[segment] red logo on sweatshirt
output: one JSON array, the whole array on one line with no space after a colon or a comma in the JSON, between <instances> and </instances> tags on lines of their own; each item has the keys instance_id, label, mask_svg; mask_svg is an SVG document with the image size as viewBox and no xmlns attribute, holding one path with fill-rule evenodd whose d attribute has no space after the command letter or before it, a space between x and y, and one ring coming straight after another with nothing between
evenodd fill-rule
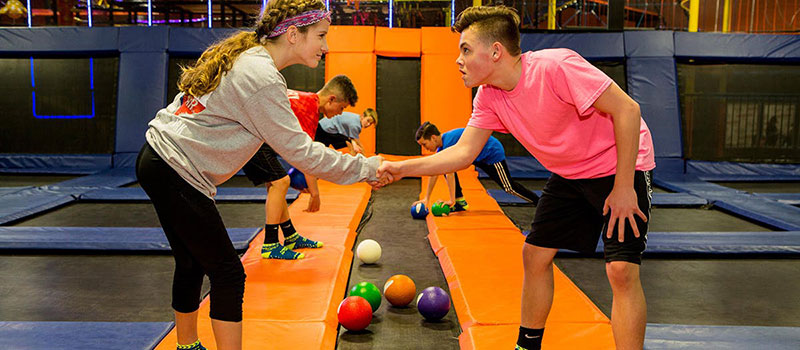
<instances>
[{"instance_id":1,"label":"red logo on sweatshirt","mask_svg":"<svg viewBox=\"0 0 800 350\"><path fill-rule=\"evenodd\" d=\"M188 95L184 95L182 98L182 103L178 110L176 111L176 115L189 114L194 114L202 112L205 108L201 102L192 96Z\"/></svg>"}]
</instances>

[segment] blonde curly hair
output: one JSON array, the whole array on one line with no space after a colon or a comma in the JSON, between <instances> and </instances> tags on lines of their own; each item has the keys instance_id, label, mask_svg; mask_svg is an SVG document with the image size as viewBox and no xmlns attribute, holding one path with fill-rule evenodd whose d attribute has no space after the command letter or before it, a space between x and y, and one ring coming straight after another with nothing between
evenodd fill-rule
<instances>
[{"instance_id":1,"label":"blonde curly hair","mask_svg":"<svg viewBox=\"0 0 800 350\"><path fill-rule=\"evenodd\" d=\"M236 59L243 52L257 45L264 44L269 41L273 41L280 37L268 39L269 33L281 22L287 18L313 10L320 10L325 8L321 0L272 0L262 12L254 31L244 31L236 33L214 44L207 48L193 66L181 67L182 73L178 83L179 90L191 96L200 97L216 89L225 73L230 70ZM309 27L296 27L300 33L306 33Z\"/></svg>"}]
</instances>

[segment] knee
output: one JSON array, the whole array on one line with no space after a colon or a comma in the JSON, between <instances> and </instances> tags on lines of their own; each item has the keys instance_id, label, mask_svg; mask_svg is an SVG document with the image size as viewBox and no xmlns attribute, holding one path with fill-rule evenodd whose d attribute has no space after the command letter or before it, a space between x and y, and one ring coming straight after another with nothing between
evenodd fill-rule
<instances>
[{"instance_id":1,"label":"knee","mask_svg":"<svg viewBox=\"0 0 800 350\"><path fill-rule=\"evenodd\" d=\"M638 265L631 263L619 261L606 263L606 270L609 282L614 290L626 290L636 286L639 282L639 272Z\"/></svg>"},{"instance_id":2,"label":"knee","mask_svg":"<svg viewBox=\"0 0 800 350\"><path fill-rule=\"evenodd\" d=\"M229 289L243 292L246 276L243 266L240 261L223 263L208 271L209 280L212 286L222 289Z\"/></svg>"},{"instance_id":3,"label":"knee","mask_svg":"<svg viewBox=\"0 0 800 350\"><path fill-rule=\"evenodd\" d=\"M290 186L290 178L288 175L281 178L270 183L271 189L280 190L287 190Z\"/></svg>"},{"instance_id":4,"label":"knee","mask_svg":"<svg viewBox=\"0 0 800 350\"><path fill-rule=\"evenodd\" d=\"M526 243L523 248L523 264L525 273L535 275L543 273L549 273L552 269L552 263L555 253L555 249L537 247Z\"/></svg>"}]
</instances>

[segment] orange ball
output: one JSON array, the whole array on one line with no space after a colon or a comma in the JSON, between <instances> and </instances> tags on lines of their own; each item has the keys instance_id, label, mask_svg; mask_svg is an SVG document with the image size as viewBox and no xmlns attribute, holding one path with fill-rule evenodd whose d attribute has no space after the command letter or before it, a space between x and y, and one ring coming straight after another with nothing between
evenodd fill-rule
<instances>
[{"instance_id":1,"label":"orange ball","mask_svg":"<svg viewBox=\"0 0 800 350\"><path fill-rule=\"evenodd\" d=\"M416 286L412 279L405 275L394 275L388 279L384 286L384 295L389 303L397 307L403 307L408 305L414 298L416 294Z\"/></svg>"}]
</instances>

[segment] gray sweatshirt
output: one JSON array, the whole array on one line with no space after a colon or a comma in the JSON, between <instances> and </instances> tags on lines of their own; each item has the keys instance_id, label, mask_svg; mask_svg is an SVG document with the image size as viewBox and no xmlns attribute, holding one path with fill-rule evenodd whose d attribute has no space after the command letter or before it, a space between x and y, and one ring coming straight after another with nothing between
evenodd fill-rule
<instances>
[{"instance_id":1,"label":"gray sweatshirt","mask_svg":"<svg viewBox=\"0 0 800 350\"><path fill-rule=\"evenodd\" d=\"M342 154L313 141L301 128L291 109L287 94L287 87L284 78L279 72L267 50L259 45L242 53L214 91L195 99L188 96L183 100L194 101L189 106L193 112L186 113L187 106L182 106L183 93L179 93L171 104L157 113L146 132L146 140L160 156L187 182L211 199L216 195L216 186L233 177L256 152L262 143L266 143L288 162L303 172L340 184L347 184L363 181L374 181L379 161L378 157L351 156Z\"/></svg>"}]
</instances>

